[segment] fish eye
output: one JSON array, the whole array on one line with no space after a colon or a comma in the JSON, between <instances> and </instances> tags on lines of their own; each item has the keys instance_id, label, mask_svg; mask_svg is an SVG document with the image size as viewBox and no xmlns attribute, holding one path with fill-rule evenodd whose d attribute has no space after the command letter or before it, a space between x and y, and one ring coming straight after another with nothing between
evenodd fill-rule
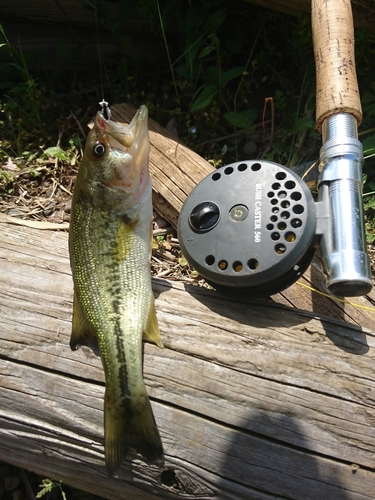
<instances>
[{"instance_id":1,"label":"fish eye","mask_svg":"<svg viewBox=\"0 0 375 500\"><path fill-rule=\"evenodd\" d=\"M92 151L93 155L97 158L99 158L103 157L106 151L106 148L104 144L98 141L93 145Z\"/></svg>"}]
</instances>

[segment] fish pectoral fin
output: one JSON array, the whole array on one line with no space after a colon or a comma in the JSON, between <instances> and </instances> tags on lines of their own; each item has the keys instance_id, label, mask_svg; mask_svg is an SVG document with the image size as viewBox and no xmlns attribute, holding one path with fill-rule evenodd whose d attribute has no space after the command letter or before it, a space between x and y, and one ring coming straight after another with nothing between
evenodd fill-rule
<instances>
[{"instance_id":1,"label":"fish pectoral fin","mask_svg":"<svg viewBox=\"0 0 375 500\"><path fill-rule=\"evenodd\" d=\"M161 339L156 313L154 298L152 294L147 322L143 333L144 335L144 339L146 339L153 343L155 343L158 347L162 348L164 347L163 343Z\"/></svg>"},{"instance_id":2,"label":"fish pectoral fin","mask_svg":"<svg viewBox=\"0 0 375 500\"><path fill-rule=\"evenodd\" d=\"M84 315L78 299L76 293L74 293L73 304L72 331L71 333L70 346L72 350L76 350L78 345L84 345L92 349L95 354L99 355L99 348L97 338L91 327L87 321Z\"/></svg>"}]
</instances>

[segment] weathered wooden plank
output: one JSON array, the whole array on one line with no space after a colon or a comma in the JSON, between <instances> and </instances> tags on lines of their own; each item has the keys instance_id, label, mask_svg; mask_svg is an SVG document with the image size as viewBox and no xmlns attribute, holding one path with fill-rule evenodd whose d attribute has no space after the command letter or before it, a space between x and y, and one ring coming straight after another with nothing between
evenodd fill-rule
<instances>
[{"instance_id":1,"label":"weathered wooden plank","mask_svg":"<svg viewBox=\"0 0 375 500\"><path fill-rule=\"evenodd\" d=\"M145 344L144 375L166 451L166 466L161 469L138 461L125 463L118 477L107 478L103 461L103 406L104 379L100 361L87 347L72 353L68 347L72 304L72 285L67 252L67 233L46 232L0 223L2 234L0 245L0 458L110 498L170 498L317 499L371 499L375 485L374 462L375 434L374 328L367 329L264 301L243 304L220 297L217 293L154 279L157 312L165 348L161 350L152 345Z\"/></svg>"},{"instance_id":2,"label":"weathered wooden plank","mask_svg":"<svg viewBox=\"0 0 375 500\"><path fill-rule=\"evenodd\" d=\"M344 471L350 478L355 475L349 465L342 465L340 477L334 477L341 469L332 461L306 452L307 441L302 431L289 415L278 421L274 416L264 420L264 424L270 426L279 421L281 429L289 424L290 429L305 440L304 447L297 449L287 448L278 441L265 440L254 433L245 432L239 424L236 429L210 421L203 415L186 414L177 407L163 408L160 404L154 403L155 414L161 428L164 441L169 450L168 466L163 472L154 467L148 467L140 462L132 466L125 466L119 478L110 481L123 481L122 488L128 490L128 483L168 496L168 490L161 486L168 481L166 470L179 472L180 481L185 484L173 499L184 492L190 498L252 498L252 487L263 491L272 472L272 483L267 489L276 498L284 496L288 498L345 498L340 479ZM70 472L71 476L64 476L64 470L78 466L81 472L91 472L90 485L84 480L85 487L90 491L98 491L97 481L103 479L106 484L102 462L101 407L103 388L77 380L67 381L65 377L17 364L16 374L14 363L3 362L1 366L1 374L6 382L2 392L2 401L11 411L2 411L2 444L8 442L6 459L15 458L17 464L30 467L30 454L25 449L26 444L33 458L31 469L37 464L43 474L50 471L53 475L82 487L82 483L74 470ZM366 470L358 470L350 487L365 496L352 495L347 498L371 498L373 485ZM201 463L208 469L207 473L194 474L194 469L186 472L186 465L178 457L183 457L189 463ZM26 394L24 379L34 380L32 388ZM122 498L117 490L111 498ZM330 485L321 485L326 480ZM211 485L207 478L216 483ZM323 475L318 468L324 469ZM128 492L134 494L131 487ZM139 498L150 498L146 495ZM265 498L259 495L254 498Z\"/></svg>"},{"instance_id":3,"label":"weathered wooden plank","mask_svg":"<svg viewBox=\"0 0 375 500\"><path fill-rule=\"evenodd\" d=\"M333 296L326 287L325 279L323 274L321 262L318 251L314 258L311 265L305 273L303 277L298 280L298 283L276 295L273 297L277 302L291 305L297 308L308 310L360 326L365 328L372 329L374 324L375 302L375 292L373 289L367 296L346 298ZM311 287L318 292L312 290L303 286L304 285ZM327 295L318 294L319 291Z\"/></svg>"}]
</instances>

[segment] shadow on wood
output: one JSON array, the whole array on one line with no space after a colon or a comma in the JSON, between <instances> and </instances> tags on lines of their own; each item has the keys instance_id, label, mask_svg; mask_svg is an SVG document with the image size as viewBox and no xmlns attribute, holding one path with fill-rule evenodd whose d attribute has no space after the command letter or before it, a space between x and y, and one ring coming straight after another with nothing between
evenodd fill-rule
<instances>
[{"instance_id":1,"label":"shadow on wood","mask_svg":"<svg viewBox=\"0 0 375 500\"><path fill-rule=\"evenodd\" d=\"M347 322L282 305L293 300L287 294L274 296L271 301L240 303L221 297L215 292L161 280L154 280L157 313L165 349L145 343L144 376L166 452L166 465L162 468L145 464L141 461L125 462L117 478L108 478L105 472L103 454L103 408L104 378L100 360L86 347L72 353L69 346L72 299L72 284L68 258L66 233L43 231L9 224L9 217L0 215L2 238L0 244L1 273L0 278L0 459L111 499L193 498L236 499L372 499L375 485L374 463L375 433L374 330L370 310L367 319L369 326L360 328L352 316ZM287 291L301 298L303 289L295 285Z\"/></svg>"}]
</instances>

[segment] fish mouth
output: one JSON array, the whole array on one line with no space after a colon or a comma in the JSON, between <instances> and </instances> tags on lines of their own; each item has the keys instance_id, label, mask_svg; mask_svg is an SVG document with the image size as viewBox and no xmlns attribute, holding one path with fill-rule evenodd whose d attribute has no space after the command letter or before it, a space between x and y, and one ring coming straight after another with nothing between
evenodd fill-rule
<instances>
[{"instance_id":1,"label":"fish mouth","mask_svg":"<svg viewBox=\"0 0 375 500\"><path fill-rule=\"evenodd\" d=\"M139 155L143 156L149 153L149 147L145 147L149 144L148 135L148 108L143 104L138 110L129 124L127 125L117 123L111 120L106 120L104 116L101 112L98 112L97 117L97 122L100 128L104 130L111 148L120 152Z\"/></svg>"}]
</instances>

